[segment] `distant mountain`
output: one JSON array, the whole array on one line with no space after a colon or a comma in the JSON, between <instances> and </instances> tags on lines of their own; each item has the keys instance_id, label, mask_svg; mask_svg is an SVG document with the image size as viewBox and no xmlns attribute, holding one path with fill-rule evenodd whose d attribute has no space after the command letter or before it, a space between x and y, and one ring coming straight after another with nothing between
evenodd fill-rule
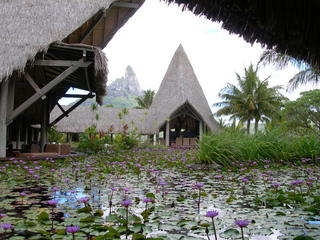
<instances>
[{"instance_id":1,"label":"distant mountain","mask_svg":"<svg viewBox=\"0 0 320 240\"><path fill-rule=\"evenodd\" d=\"M135 97L143 95L141 90L139 82L135 73L131 66L127 66L125 71L125 75L117 79L111 83L107 87L107 96L104 97L103 104L106 105L111 105L118 108L133 108L138 105L135 99ZM96 101L91 99L86 101L81 105L90 105Z\"/></svg>"},{"instance_id":2,"label":"distant mountain","mask_svg":"<svg viewBox=\"0 0 320 240\"><path fill-rule=\"evenodd\" d=\"M117 79L110 84L107 88L108 93L108 97L117 97L124 96L122 97L131 96L140 96L142 92L140 86L138 79L131 66L127 66L125 73L125 76Z\"/></svg>"}]
</instances>

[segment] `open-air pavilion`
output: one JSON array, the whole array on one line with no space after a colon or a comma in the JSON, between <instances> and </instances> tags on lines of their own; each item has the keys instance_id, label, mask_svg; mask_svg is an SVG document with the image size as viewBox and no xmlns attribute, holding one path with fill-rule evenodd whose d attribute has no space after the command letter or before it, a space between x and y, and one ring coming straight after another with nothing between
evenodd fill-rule
<instances>
[{"instance_id":1,"label":"open-air pavilion","mask_svg":"<svg viewBox=\"0 0 320 240\"><path fill-rule=\"evenodd\" d=\"M47 127L54 125L87 99L96 96L98 104L106 93L107 71L107 60L101 50L106 46L113 36L144 2L143 0L104 0L90 1L86 0L66 1L36 1L30 0L28 1L6 1L1 3L1 21L0 26L1 34L0 61L1 65L0 72L0 84L1 89L0 100L0 157L5 157L7 152L20 151L34 142L40 141L39 151L43 151L47 140ZM68 109L63 109L58 102L63 97L80 98L77 102ZM70 87L86 90L90 93L84 95L65 94ZM50 121L50 111L57 106L60 110L60 115ZM31 128L35 125L40 125L42 129Z\"/></svg>"}]
</instances>

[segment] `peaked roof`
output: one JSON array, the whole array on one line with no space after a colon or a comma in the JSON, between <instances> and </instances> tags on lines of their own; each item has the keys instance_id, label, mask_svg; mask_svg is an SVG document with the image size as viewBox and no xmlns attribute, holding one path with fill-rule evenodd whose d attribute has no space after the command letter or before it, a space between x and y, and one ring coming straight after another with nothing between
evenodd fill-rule
<instances>
[{"instance_id":1,"label":"peaked roof","mask_svg":"<svg viewBox=\"0 0 320 240\"><path fill-rule=\"evenodd\" d=\"M213 117L213 116L205 96L185 51L182 45L180 44L175 53L171 61L163 80L150 108L151 115L153 119L153 125L161 126L178 108L187 103L191 105L202 119L212 131L218 129L218 124Z\"/></svg>"}]
</instances>

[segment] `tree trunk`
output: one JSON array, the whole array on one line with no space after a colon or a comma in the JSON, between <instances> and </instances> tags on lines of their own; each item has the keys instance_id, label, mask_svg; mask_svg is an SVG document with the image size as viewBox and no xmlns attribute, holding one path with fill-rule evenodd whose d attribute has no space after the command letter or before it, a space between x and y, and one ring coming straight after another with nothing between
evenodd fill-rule
<instances>
[{"instance_id":1,"label":"tree trunk","mask_svg":"<svg viewBox=\"0 0 320 240\"><path fill-rule=\"evenodd\" d=\"M249 118L247 121L247 134L250 134L250 125L251 121Z\"/></svg>"},{"instance_id":2,"label":"tree trunk","mask_svg":"<svg viewBox=\"0 0 320 240\"><path fill-rule=\"evenodd\" d=\"M255 135L257 133L258 129L258 127L259 119L255 119Z\"/></svg>"}]
</instances>

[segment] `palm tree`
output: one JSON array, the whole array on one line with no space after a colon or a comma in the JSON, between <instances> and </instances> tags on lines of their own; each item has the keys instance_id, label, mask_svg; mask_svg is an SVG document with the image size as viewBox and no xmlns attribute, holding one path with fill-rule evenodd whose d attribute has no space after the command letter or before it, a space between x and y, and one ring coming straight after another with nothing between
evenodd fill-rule
<instances>
[{"instance_id":1,"label":"palm tree","mask_svg":"<svg viewBox=\"0 0 320 240\"><path fill-rule=\"evenodd\" d=\"M272 115L276 113L280 105L281 100L283 97L279 92L280 86L270 88L269 85L268 78L262 81L261 82L257 75L258 67L254 68L252 64L247 68L245 68L245 75L242 77L236 73L238 86L229 83L227 86L220 91L219 96L224 101L213 104L215 106L222 107L215 114L219 116L224 115L230 115L231 120L239 119L242 122L247 122L247 132L249 135L250 129L251 121L255 119L255 132L257 132L259 121L263 121L269 119Z\"/></svg>"},{"instance_id":2,"label":"palm tree","mask_svg":"<svg viewBox=\"0 0 320 240\"><path fill-rule=\"evenodd\" d=\"M259 81L257 85L257 88L254 93L255 98L254 99L255 105L254 116L255 122L255 126L254 128L256 133L258 129L259 121L264 121L268 122L269 121L279 112L284 100L286 99L279 91L283 88L280 86L269 87L269 83L267 78L263 81Z\"/></svg>"},{"instance_id":3,"label":"palm tree","mask_svg":"<svg viewBox=\"0 0 320 240\"><path fill-rule=\"evenodd\" d=\"M292 77L289 81L287 89L288 91L292 91L298 88L299 86L304 85L308 83L318 84L320 80L320 72L319 68L316 68L307 63L303 62L305 61L298 60L290 56L285 54L279 53L272 49L271 49L264 51L261 56L258 64L262 63L264 65L270 64L275 65L278 69L282 69L290 64L290 63L302 70Z\"/></svg>"},{"instance_id":4,"label":"palm tree","mask_svg":"<svg viewBox=\"0 0 320 240\"><path fill-rule=\"evenodd\" d=\"M147 90L143 92L143 95L135 98L139 106L135 108L142 109L148 109L151 105L153 100L154 94L155 96L155 91L149 90Z\"/></svg>"}]
</instances>

